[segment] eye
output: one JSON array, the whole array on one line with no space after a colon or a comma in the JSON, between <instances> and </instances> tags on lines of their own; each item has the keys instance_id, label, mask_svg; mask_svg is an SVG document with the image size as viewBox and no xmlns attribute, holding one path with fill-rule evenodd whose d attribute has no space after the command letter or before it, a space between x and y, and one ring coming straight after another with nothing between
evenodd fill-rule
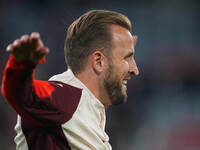
<instances>
[{"instance_id":1,"label":"eye","mask_svg":"<svg viewBox=\"0 0 200 150\"><path fill-rule=\"evenodd\" d=\"M132 61L133 57L132 55L130 56L125 57L125 60L128 62Z\"/></svg>"}]
</instances>

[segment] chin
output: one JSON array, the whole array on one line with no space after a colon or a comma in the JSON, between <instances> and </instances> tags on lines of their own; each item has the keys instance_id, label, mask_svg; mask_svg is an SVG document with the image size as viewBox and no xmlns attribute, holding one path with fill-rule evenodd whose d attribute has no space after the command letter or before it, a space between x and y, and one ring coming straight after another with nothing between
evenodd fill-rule
<instances>
[{"instance_id":1,"label":"chin","mask_svg":"<svg viewBox=\"0 0 200 150\"><path fill-rule=\"evenodd\" d=\"M127 94L123 94L121 93L117 95L113 101L112 99L112 105L118 105L126 103L127 99Z\"/></svg>"}]
</instances>

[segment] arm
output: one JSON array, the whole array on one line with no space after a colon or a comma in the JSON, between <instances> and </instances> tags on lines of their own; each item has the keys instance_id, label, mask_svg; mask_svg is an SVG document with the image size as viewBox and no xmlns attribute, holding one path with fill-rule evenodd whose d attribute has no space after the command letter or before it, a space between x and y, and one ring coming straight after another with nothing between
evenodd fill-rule
<instances>
[{"instance_id":1,"label":"arm","mask_svg":"<svg viewBox=\"0 0 200 150\"><path fill-rule=\"evenodd\" d=\"M3 78L2 87L2 92L4 96L7 101L15 110L21 117L36 125L42 126L60 124L68 119L64 110L70 109L68 108L63 108L61 101L62 99L58 98L56 90L59 91L61 90L58 85L52 82L35 80L34 75L35 67L39 64L44 62L44 56L48 53L48 49L44 47L41 41L38 33L32 33L32 36L25 35L20 39L16 40L13 44L9 45L7 49L11 54L5 69ZM80 91L79 94L80 97Z\"/></svg>"}]
</instances>

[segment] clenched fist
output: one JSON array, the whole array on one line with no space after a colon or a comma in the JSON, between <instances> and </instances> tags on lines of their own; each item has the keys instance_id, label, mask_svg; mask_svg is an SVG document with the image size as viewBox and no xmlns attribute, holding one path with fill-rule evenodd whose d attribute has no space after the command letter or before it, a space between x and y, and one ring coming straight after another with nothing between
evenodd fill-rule
<instances>
[{"instance_id":1,"label":"clenched fist","mask_svg":"<svg viewBox=\"0 0 200 150\"><path fill-rule=\"evenodd\" d=\"M28 35L23 35L20 39L16 39L12 44L8 45L7 50L7 51L12 53L15 59L20 62L26 62L24 61L31 62L37 62L41 60L47 53L48 55L49 50L46 46L45 48L40 38L40 34L36 32L33 32L30 36Z\"/></svg>"}]
</instances>

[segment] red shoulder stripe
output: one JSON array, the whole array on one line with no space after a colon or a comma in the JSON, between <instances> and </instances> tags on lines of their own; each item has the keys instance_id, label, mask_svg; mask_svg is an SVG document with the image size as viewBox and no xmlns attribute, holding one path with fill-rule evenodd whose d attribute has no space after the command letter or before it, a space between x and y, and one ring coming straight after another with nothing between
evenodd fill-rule
<instances>
[{"instance_id":1,"label":"red shoulder stripe","mask_svg":"<svg viewBox=\"0 0 200 150\"><path fill-rule=\"evenodd\" d=\"M38 97L42 98L46 98L50 96L51 96L52 92L54 91L54 87L47 81L34 80L33 84L34 90Z\"/></svg>"}]
</instances>

